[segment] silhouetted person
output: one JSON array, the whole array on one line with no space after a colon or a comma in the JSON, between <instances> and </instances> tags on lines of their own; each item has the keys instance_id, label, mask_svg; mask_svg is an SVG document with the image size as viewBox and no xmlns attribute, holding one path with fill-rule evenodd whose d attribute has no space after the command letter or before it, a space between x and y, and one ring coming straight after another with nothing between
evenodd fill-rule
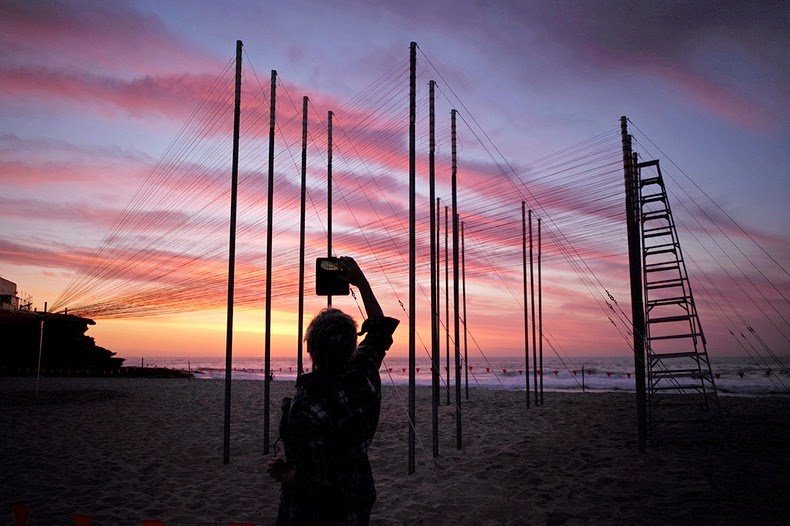
<instances>
[{"instance_id":1,"label":"silhouetted person","mask_svg":"<svg viewBox=\"0 0 790 526\"><path fill-rule=\"evenodd\" d=\"M341 258L341 264L350 284L358 288L368 316L362 325L359 335L367 334L357 348L357 325L353 318L338 309L327 308L316 315L307 328L305 339L314 370L299 377L294 398L283 398L280 432L285 451L285 459L276 459L268 467L270 475L282 483L277 525L367 525L376 496L367 450L375 434L379 418L381 397L381 381L378 371L399 321L385 316L362 271L352 258Z\"/></svg>"}]
</instances>

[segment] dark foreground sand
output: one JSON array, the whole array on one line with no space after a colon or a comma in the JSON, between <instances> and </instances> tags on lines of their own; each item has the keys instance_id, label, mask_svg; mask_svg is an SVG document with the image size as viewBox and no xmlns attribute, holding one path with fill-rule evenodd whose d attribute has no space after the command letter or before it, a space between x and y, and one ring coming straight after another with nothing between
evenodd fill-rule
<instances>
[{"instance_id":1,"label":"dark foreground sand","mask_svg":"<svg viewBox=\"0 0 790 526\"><path fill-rule=\"evenodd\" d=\"M634 396L630 394L546 394L545 407L526 410L522 392L472 391L472 400L464 405L464 451L455 451L453 407L441 407L441 458L430 460L430 391L422 387L418 394L417 474L406 475L406 388L385 388L382 420L371 454L379 496L373 515L373 524L539 524L562 525L609 524L790 524L790 398L721 398L726 423L719 443L682 444L652 448L642 455L636 449ZM222 465L223 382L219 381L140 379L46 379L38 400L34 397L35 379L0 379L0 524L10 523L10 505L22 501L32 508L32 524L69 524L73 513L91 514L98 525L140 524L143 519L162 519L168 524L227 524L232 521L272 524L276 513L279 488L263 473L267 458L262 452L262 382L234 381L231 464ZM272 406L293 389L291 383L273 383ZM279 414L273 413L273 442Z\"/></svg>"}]
</instances>

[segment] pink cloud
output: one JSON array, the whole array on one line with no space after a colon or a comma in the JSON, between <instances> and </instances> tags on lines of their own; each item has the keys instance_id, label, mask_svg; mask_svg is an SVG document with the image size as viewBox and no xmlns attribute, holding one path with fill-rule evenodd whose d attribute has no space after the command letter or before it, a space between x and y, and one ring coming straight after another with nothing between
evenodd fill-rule
<instances>
[{"instance_id":1,"label":"pink cloud","mask_svg":"<svg viewBox=\"0 0 790 526\"><path fill-rule=\"evenodd\" d=\"M57 67L89 66L94 70L146 73L152 72L152 68L159 68L161 73L172 69L209 71L217 68L218 59L196 44L179 37L170 31L160 17L140 11L123 2L105 2L95 1L78 3L45 0L34 2L15 1L3 2L0 8L0 37L5 44L13 43L14 54L9 57L19 61L44 60ZM153 54L159 58L156 62L149 60Z\"/></svg>"},{"instance_id":2,"label":"pink cloud","mask_svg":"<svg viewBox=\"0 0 790 526\"><path fill-rule=\"evenodd\" d=\"M61 202L55 203L33 199L8 198L0 197L0 217L25 219L29 221L42 221L46 222L57 221L63 221L65 217L71 223L86 225L101 228L109 228L120 213L118 209L89 206L84 203L69 203Z\"/></svg>"},{"instance_id":3,"label":"pink cloud","mask_svg":"<svg viewBox=\"0 0 790 526\"><path fill-rule=\"evenodd\" d=\"M691 104L699 106L717 118L749 130L776 131L782 127L786 118L787 96L780 91L787 81L786 51L788 40L783 18L776 9L731 0L720 2L714 11L702 3L635 4L624 0L617 0L604 7L596 3L546 4L537 5L513 2L485 10L448 1L436 2L428 10L418 1L402 1L387 7L388 12L412 23L414 12L421 12L420 26L433 32L465 35L469 46L465 53L473 60L487 61L513 69L517 76L521 70L511 65L528 62L528 78L518 78L548 90L555 87L558 78L571 85L613 76L649 74L658 82L678 88ZM760 82L740 78L755 71L760 73ZM720 61L715 52L726 53L728 60ZM735 79L742 89L732 89L728 86ZM629 23L623 24L622 13L628 12ZM357 4L356 9L381 9ZM725 41L728 46L716 46ZM537 55L541 60L528 58Z\"/></svg>"},{"instance_id":4,"label":"pink cloud","mask_svg":"<svg viewBox=\"0 0 790 526\"><path fill-rule=\"evenodd\" d=\"M103 161L97 160L92 162L88 160L76 161L14 161L0 159L0 171L2 171L5 184L19 188L28 187L32 188L47 184L87 184L94 185L101 182L109 183L121 173L129 176L123 180L135 182L141 180L143 167L118 166L117 164L107 164Z\"/></svg>"},{"instance_id":5,"label":"pink cloud","mask_svg":"<svg viewBox=\"0 0 790 526\"><path fill-rule=\"evenodd\" d=\"M705 108L712 114L735 125L756 131L770 130L776 127L775 118L759 102L753 101L737 95L727 88L696 73L675 66L656 64L647 67L651 72L666 79L671 83L676 84L688 93L693 103Z\"/></svg>"},{"instance_id":6,"label":"pink cloud","mask_svg":"<svg viewBox=\"0 0 790 526\"><path fill-rule=\"evenodd\" d=\"M155 115L182 119L194 109L214 80L214 75L186 74L139 77L129 80L68 70L58 70L32 66L0 68L0 90L28 99L32 96L48 101L59 100L76 102L88 107L94 107L111 115L120 110L127 116Z\"/></svg>"}]
</instances>

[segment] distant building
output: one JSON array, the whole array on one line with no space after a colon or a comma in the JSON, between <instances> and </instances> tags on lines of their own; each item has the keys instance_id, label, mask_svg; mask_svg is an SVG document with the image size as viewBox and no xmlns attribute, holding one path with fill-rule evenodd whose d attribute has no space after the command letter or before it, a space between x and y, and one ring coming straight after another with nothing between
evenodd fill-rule
<instances>
[{"instance_id":1,"label":"distant building","mask_svg":"<svg viewBox=\"0 0 790 526\"><path fill-rule=\"evenodd\" d=\"M10 281L0 278L0 310L13 311L19 309L19 299L17 295L17 285Z\"/></svg>"}]
</instances>

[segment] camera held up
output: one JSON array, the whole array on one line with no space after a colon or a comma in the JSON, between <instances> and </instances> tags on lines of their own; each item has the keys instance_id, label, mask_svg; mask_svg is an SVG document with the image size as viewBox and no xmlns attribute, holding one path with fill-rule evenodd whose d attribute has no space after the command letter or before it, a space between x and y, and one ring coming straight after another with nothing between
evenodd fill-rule
<instances>
[{"instance_id":1,"label":"camera held up","mask_svg":"<svg viewBox=\"0 0 790 526\"><path fill-rule=\"evenodd\" d=\"M320 296L339 295L349 295L349 281L339 257L332 257L316 258L316 294Z\"/></svg>"}]
</instances>

